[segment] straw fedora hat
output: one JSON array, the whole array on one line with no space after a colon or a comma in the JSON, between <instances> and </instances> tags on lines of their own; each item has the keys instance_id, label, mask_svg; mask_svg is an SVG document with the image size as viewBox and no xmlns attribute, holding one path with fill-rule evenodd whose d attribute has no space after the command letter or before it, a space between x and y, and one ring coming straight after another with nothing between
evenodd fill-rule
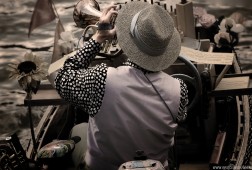
<instances>
[{"instance_id":1,"label":"straw fedora hat","mask_svg":"<svg viewBox=\"0 0 252 170\"><path fill-rule=\"evenodd\" d=\"M178 56L181 48L181 43L180 36L178 32L174 26L173 20L167 11L161 7L157 5L153 5L146 2L130 2L123 6L123 8L119 10L118 15L116 21L117 37L119 45L123 51L131 61L143 68L150 71L159 71L163 70L167 68L174 63Z\"/></svg>"}]
</instances>

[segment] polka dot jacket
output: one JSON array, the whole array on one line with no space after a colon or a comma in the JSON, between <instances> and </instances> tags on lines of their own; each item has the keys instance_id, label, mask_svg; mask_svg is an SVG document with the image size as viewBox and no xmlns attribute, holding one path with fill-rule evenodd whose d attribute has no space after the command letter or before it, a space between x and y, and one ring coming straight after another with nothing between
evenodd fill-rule
<instances>
[{"instance_id":1,"label":"polka dot jacket","mask_svg":"<svg viewBox=\"0 0 252 170\"><path fill-rule=\"evenodd\" d=\"M102 46L91 38L85 45L82 49L78 50L74 56L68 58L65 62L63 68L60 69L55 79L55 85L57 90L61 97L75 105L83 108L91 117L95 116L98 112L101 106L105 91L107 72L108 66L103 63L98 65L94 67L89 67L90 64L100 50ZM188 92L186 84L181 80L179 79L181 90L180 104L179 111L177 119L178 121L183 120L187 116L187 112L186 107L188 103ZM147 71L128 60L124 65L132 66L145 72L149 72Z\"/></svg>"}]
</instances>

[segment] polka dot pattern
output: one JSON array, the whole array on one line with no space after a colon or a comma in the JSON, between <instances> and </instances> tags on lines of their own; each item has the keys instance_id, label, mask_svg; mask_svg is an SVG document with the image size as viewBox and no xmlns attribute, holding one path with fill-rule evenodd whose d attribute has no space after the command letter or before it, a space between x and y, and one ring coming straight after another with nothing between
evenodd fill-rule
<instances>
[{"instance_id":1,"label":"polka dot pattern","mask_svg":"<svg viewBox=\"0 0 252 170\"><path fill-rule=\"evenodd\" d=\"M100 44L91 39L90 39L85 46L81 49L73 56L67 59L65 63L63 68L59 72L55 80L56 88L62 98L74 104L83 108L90 116L94 116L99 110L101 106L105 91L105 87L107 74L107 68L106 64L101 64L94 67L89 68L90 63L94 59L96 55L100 50Z\"/></svg>"},{"instance_id":2,"label":"polka dot pattern","mask_svg":"<svg viewBox=\"0 0 252 170\"><path fill-rule=\"evenodd\" d=\"M88 113L92 117L96 115L99 111L101 107L105 91L106 80L107 76L107 70L108 68L106 64L101 64L94 67L89 67L90 63L94 59L96 55L101 49L101 45L92 39L90 39L83 48L78 51L75 55L71 57L66 60L64 66L59 71L55 80L56 89L61 97L75 105L82 107L84 111ZM181 119L181 117L186 117L187 113L186 107L188 103L188 93L186 84L181 80L179 78L181 88L181 92L180 105L179 110L178 119ZM140 67L128 60L124 65L128 65L134 67L143 71L144 72L150 72Z\"/></svg>"},{"instance_id":3,"label":"polka dot pattern","mask_svg":"<svg viewBox=\"0 0 252 170\"><path fill-rule=\"evenodd\" d=\"M178 123L179 122L185 120L187 116L187 106L189 102L188 97L188 91L187 86L184 82L183 80L176 78L179 80L180 84L181 91L180 94L181 95L180 100L179 110L177 118Z\"/></svg>"}]
</instances>

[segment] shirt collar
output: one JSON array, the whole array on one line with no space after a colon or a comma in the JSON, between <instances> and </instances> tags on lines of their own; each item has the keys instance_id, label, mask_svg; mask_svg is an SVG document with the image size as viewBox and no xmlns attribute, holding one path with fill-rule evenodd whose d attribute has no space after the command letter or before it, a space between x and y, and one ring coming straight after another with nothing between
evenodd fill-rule
<instances>
[{"instance_id":1,"label":"shirt collar","mask_svg":"<svg viewBox=\"0 0 252 170\"><path fill-rule=\"evenodd\" d=\"M155 73L152 71L150 71L143 68L132 62L131 60L127 59L127 61L123 63L123 65L128 66L130 66L142 71L144 73Z\"/></svg>"}]
</instances>

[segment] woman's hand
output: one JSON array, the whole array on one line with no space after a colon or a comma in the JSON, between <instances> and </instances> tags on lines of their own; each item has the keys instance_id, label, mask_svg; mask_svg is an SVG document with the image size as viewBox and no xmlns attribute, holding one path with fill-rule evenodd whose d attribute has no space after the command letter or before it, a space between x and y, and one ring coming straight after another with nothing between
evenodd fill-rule
<instances>
[{"instance_id":1,"label":"woman's hand","mask_svg":"<svg viewBox=\"0 0 252 170\"><path fill-rule=\"evenodd\" d=\"M116 30L114 26L110 24L113 19L113 17L116 17L117 15L116 5L112 5L103 10L101 17L100 16L97 32L91 37L97 42L102 43L106 40L110 40L113 39L116 33Z\"/></svg>"}]
</instances>

